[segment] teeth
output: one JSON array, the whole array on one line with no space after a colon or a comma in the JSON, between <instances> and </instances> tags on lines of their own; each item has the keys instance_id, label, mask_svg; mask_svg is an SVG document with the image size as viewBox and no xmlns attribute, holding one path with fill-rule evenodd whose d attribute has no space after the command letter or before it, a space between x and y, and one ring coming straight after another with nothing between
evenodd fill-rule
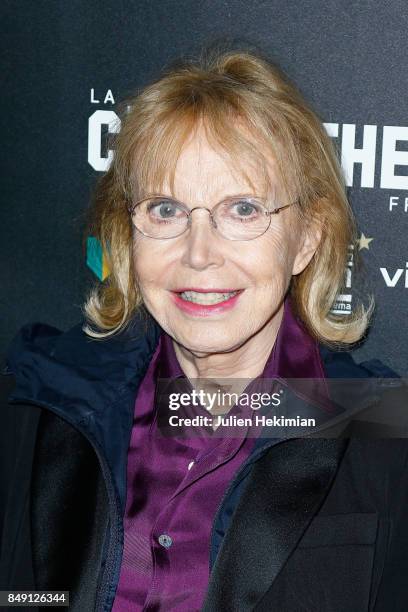
<instances>
[{"instance_id":1,"label":"teeth","mask_svg":"<svg viewBox=\"0 0 408 612\"><path fill-rule=\"evenodd\" d=\"M180 294L184 300L196 303L205 305L209 305L219 303L225 301L237 293L238 291L227 293L219 293L213 292L209 293L205 293L190 291L185 291Z\"/></svg>"}]
</instances>

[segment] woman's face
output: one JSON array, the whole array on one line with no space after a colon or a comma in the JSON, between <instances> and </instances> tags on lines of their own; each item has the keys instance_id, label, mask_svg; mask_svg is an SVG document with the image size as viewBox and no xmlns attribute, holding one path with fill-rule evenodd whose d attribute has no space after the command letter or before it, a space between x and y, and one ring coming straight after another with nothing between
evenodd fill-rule
<instances>
[{"instance_id":1,"label":"woman's face","mask_svg":"<svg viewBox=\"0 0 408 612\"><path fill-rule=\"evenodd\" d=\"M136 277L146 307L162 328L177 342L196 355L231 351L239 347L260 331L279 312L292 275L301 272L310 260L317 245L319 236L303 240L293 213L292 206L271 217L270 228L262 235L249 241L235 241L226 239L213 228L207 210L193 211L191 228L178 237L163 240L147 237L136 230L134 234L134 261ZM211 148L201 130L184 148L177 164L175 176L174 197L189 207L204 206L210 209L225 197L252 193L247 183L233 172L227 161ZM213 289L217 294L240 290L236 297L218 306L203 307L196 303L204 300L213 302L226 296L201 293ZM271 180L276 182L273 161L270 159L269 171ZM198 292L183 296L178 293L185 288L193 288ZM256 186L259 177L253 169L250 176ZM166 183L161 195L172 195Z\"/></svg>"}]
</instances>

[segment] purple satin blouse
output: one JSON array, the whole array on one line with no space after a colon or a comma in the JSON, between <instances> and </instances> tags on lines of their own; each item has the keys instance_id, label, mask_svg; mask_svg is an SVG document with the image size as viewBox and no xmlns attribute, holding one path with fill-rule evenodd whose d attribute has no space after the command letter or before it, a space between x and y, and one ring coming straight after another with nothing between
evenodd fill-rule
<instances>
[{"instance_id":1,"label":"purple satin blouse","mask_svg":"<svg viewBox=\"0 0 408 612\"><path fill-rule=\"evenodd\" d=\"M124 546L120 576L112 612L163 611L193 612L201 610L209 580L209 558L210 536L215 515L227 486L250 453L256 441L256 437L212 437L211 433L198 437L163 437L158 430L155 391L158 378L174 378L184 376L175 354L171 337L164 331L137 394L127 463L127 495L124 522ZM265 378L280 377L325 378L317 342L313 340L294 315L288 296L284 304L284 313L276 340L261 376ZM235 414L236 406L228 414Z\"/></svg>"}]
</instances>

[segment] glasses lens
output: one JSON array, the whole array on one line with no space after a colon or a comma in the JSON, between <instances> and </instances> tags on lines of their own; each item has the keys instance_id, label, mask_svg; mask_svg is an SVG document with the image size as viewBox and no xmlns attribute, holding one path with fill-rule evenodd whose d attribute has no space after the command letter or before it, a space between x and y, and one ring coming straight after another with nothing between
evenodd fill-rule
<instances>
[{"instance_id":1,"label":"glasses lens","mask_svg":"<svg viewBox=\"0 0 408 612\"><path fill-rule=\"evenodd\" d=\"M142 201L135 206L132 215L132 219L134 226L145 235L156 238L168 238L176 236L184 231L187 225L188 215L184 207L179 203L171 198L159 197L154 197Z\"/></svg>"},{"instance_id":2,"label":"glasses lens","mask_svg":"<svg viewBox=\"0 0 408 612\"><path fill-rule=\"evenodd\" d=\"M218 231L225 237L232 240L249 240L257 237L266 231L269 227L270 219L267 208L260 201L252 198L238 198L240 199L227 200L219 204L213 212Z\"/></svg>"}]
</instances>

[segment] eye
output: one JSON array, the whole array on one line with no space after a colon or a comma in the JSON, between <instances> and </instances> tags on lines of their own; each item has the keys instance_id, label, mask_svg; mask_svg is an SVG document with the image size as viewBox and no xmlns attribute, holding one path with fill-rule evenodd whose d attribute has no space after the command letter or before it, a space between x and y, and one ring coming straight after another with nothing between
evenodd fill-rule
<instances>
[{"instance_id":1,"label":"eye","mask_svg":"<svg viewBox=\"0 0 408 612\"><path fill-rule=\"evenodd\" d=\"M171 199L163 198L156 199L153 199L146 202L146 212L150 219L156 222L179 219L185 216L185 212L179 204Z\"/></svg>"},{"instance_id":2,"label":"eye","mask_svg":"<svg viewBox=\"0 0 408 612\"><path fill-rule=\"evenodd\" d=\"M255 200L245 199L239 199L229 204L228 210L228 214L231 219L236 220L248 220L257 219L262 216L263 208L261 204Z\"/></svg>"}]
</instances>

